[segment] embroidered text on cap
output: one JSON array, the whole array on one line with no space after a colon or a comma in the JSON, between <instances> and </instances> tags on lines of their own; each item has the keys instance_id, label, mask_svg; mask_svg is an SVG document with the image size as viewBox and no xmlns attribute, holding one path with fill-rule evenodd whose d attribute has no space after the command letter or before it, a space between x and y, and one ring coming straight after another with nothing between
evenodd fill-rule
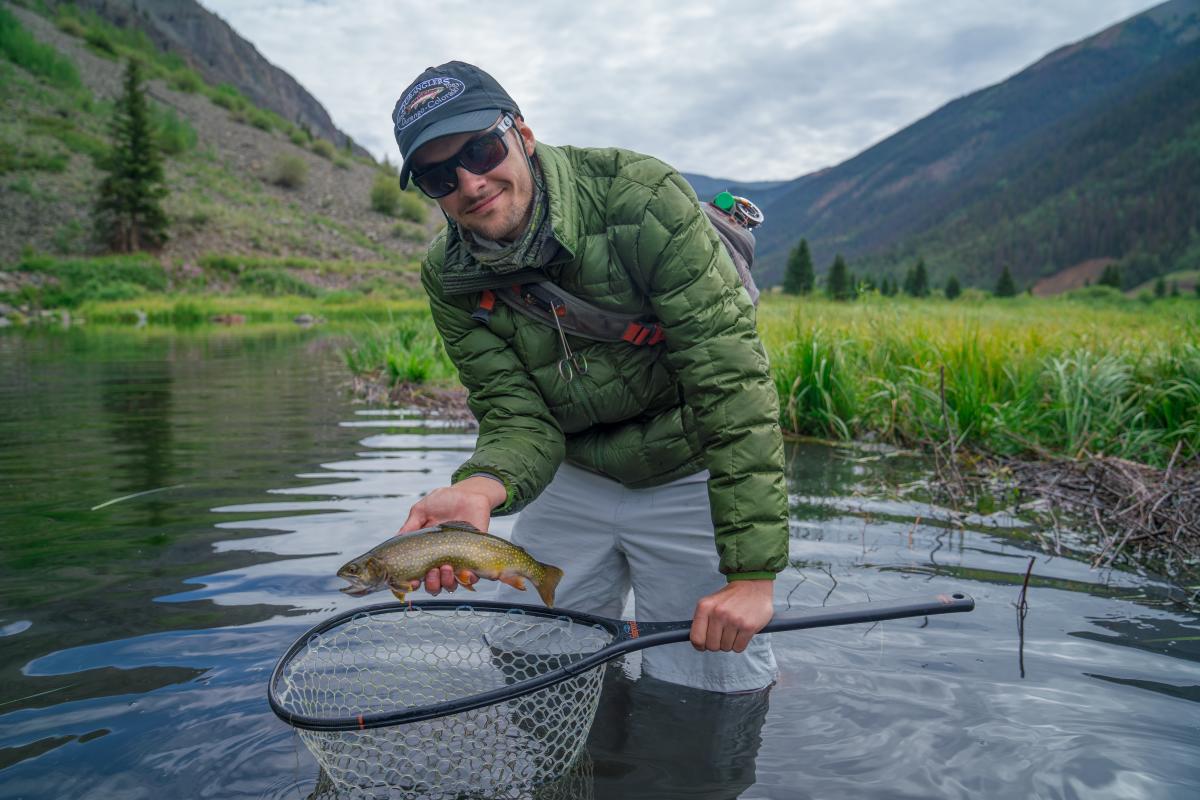
<instances>
[{"instance_id":1,"label":"embroidered text on cap","mask_svg":"<svg viewBox=\"0 0 1200 800\"><path fill-rule=\"evenodd\" d=\"M422 117L463 94L466 85L457 78L439 76L418 83L397 103L393 118L397 131L403 130Z\"/></svg>"}]
</instances>

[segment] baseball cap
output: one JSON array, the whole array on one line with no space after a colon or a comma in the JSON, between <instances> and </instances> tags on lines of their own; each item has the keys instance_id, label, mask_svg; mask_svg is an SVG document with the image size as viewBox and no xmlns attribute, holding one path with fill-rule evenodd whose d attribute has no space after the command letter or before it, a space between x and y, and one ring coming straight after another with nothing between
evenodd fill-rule
<instances>
[{"instance_id":1,"label":"baseball cap","mask_svg":"<svg viewBox=\"0 0 1200 800\"><path fill-rule=\"evenodd\" d=\"M501 113L507 111L519 117L519 108L505 90L489 74L475 66L461 61L451 61L436 67L428 67L404 90L393 111L394 133L403 161L400 173L400 186L406 188L411 170L410 157L423 145L433 139L447 135L484 130L494 124Z\"/></svg>"}]
</instances>

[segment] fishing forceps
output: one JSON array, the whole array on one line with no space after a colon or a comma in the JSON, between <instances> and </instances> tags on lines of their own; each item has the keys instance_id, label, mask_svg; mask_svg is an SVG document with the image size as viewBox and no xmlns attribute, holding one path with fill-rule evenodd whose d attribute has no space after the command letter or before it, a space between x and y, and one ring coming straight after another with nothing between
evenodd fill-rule
<instances>
[{"instance_id":1,"label":"fishing forceps","mask_svg":"<svg viewBox=\"0 0 1200 800\"><path fill-rule=\"evenodd\" d=\"M574 353L570 348L561 324L560 317L566 313L565 304L557 300L551 300L550 305L551 316L554 320L564 355L557 363L558 372L565 382L570 383L576 375L586 375L588 370L586 356L580 353Z\"/></svg>"}]
</instances>

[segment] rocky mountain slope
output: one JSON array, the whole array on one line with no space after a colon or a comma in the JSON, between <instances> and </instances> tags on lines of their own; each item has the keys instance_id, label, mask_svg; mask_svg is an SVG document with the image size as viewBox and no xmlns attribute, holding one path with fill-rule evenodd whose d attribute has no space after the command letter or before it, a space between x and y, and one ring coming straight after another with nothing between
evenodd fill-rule
<instances>
[{"instance_id":1,"label":"rocky mountain slope","mask_svg":"<svg viewBox=\"0 0 1200 800\"><path fill-rule=\"evenodd\" d=\"M167 262L188 263L212 254L381 262L412 266L440 220L430 204L409 196L408 220L372 210L371 192L382 171L371 159L346 152L247 102L239 93L201 83L185 67L171 72L176 61L155 62L157 47L139 54L154 66L147 89L156 114L185 140L178 151L168 155L165 165L170 193L164 205L171 221L170 239L160 256ZM100 174L95 164L107 146L107 124L112 98L119 92L127 47L118 34L91 18L52 18L9 3L0 3L36 41L49 46L77 69L79 85L58 84L0 57L0 97L6 112L0 123L0 148L16 155L0 161L0 263L11 262L28 251L61 255L97 253L91 234L90 209ZM285 169L299 180L283 180Z\"/></svg>"}]
</instances>

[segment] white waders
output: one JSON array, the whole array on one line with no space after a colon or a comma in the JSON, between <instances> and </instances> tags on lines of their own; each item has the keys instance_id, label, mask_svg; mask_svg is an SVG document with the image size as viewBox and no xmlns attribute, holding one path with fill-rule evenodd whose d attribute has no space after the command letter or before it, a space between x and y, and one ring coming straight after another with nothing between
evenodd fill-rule
<instances>
[{"instance_id":1,"label":"white waders","mask_svg":"<svg viewBox=\"0 0 1200 800\"><path fill-rule=\"evenodd\" d=\"M629 489L616 482L564 463L546 490L520 513L513 528L512 541L528 550L537 560L563 568L564 576L556 591L556 606L620 619L631 588L639 621L691 620L698 600L727 584L718 568L705 471L650 489ZM756 635L744 653L698 652L687 642L650 648L643 652L643 673L660 680L716 692L754 691L771 685L778 671L767 634ZM500 584L498 600L538 604L537 597Z\"/></svg>"}]
</instances>

